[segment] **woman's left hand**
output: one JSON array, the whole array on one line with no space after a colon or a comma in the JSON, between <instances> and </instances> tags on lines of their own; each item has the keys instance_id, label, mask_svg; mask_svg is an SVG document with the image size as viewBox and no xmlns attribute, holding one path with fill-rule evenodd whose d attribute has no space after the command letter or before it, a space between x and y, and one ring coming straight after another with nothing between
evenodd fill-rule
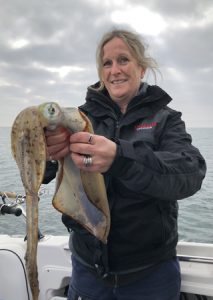
<instances>
[{"instance_id":1,"label":"woman's left hand","mask_svg":"<svg viewBox=\"0 0 213 300\"><path fill-rule=\"evenodd\" d=\"M116 147L117 149L116 143L102 136L88 133L89 132L79 132L71 135L70 138L70 146L71 156L76 166L81 169L93 172L96 171L102 173L106 172L110 167L115 157L116 153ZM89 156L92 159L88 159Z\"/></svg>"}]
</instances>

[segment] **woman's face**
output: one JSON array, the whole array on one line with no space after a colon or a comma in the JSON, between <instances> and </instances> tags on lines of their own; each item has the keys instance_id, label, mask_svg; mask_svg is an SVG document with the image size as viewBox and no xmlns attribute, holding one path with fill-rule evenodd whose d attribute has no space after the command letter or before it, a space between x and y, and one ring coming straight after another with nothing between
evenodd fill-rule
<instances>
[{"instance_id":1,"label":"woman's face","mask_svg":"<svg viewBox=\"0 0 213 300\"><path fill-rule=\"evenodd\" d=\"M103 62L102 71L102 80L112 100L116 102L120 107L122 112L125 112L128 104L135 95L137 95L140 86L141 80L143 77L145 72L143 68L138 64L136 60L131 53L129 49L122 39L116 37L111 40L104 45L103 49L103 53L102 64Z\"/></svg>"}]
</instances>

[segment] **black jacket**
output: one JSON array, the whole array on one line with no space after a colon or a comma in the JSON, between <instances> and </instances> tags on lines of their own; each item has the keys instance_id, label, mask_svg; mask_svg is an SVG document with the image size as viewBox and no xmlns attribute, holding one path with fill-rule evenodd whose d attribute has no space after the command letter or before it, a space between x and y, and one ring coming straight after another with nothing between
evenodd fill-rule
<instances>
[{"instance_id":1,"label":"black jacket","mask_svg":"<svg viewBox=\"0 0 213 300\"><path fill-rule=\"evenodd\" d=\"M199 152L191 143L191 136L186 133L184 123L181 119L181 113L171 109L167 105L171 100L169 95L157 86L148 86L144 83L139 94L129 104L126 113L122 115L119 108L109 97L106 92L99 92L89 87L85 104L79 108L91 119L96 134L102 135L117 142L117 153L111 168L104 174L111 214L111 227L107 245L104 245L65 215L62 219L66 226L73 228L72 243L73 252L85 263L96 267L97 271L102 274L110 271L115 272L126 272L158 263L163 260L168 259L176 255L176 245L178 240L177 223L178 207L177 200L191 196L199 190L206 171L205 161Z\"/></svg>"}]
</instances>

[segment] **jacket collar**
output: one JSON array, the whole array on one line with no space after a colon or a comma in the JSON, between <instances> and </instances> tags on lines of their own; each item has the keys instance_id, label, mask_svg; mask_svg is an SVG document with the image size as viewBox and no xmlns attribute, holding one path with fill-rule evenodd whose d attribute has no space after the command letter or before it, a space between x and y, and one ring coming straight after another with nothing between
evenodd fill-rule
<instances>
[{"instance_id":1,"label":"jacket collar","mask_svg":"<svg viewBox=\"0 0 213 300\"><path fill-rule=\"evenodd\" d=\"M164 90L159 87L155 85L151 86L146 83L142 83L138 95L134 97L128 105L126 115L131 111L135 110L134 114L135 118L138 113L142 117L146 117L147 115L154 114L162 108L166 106L172 99ZM122 115L119 106L115 102L111 100L108 93L105 88L101 91L97 90L101 82L97 82L97 83L89 87L87 92L86 99L86 103L78 108L86 112L91 113L94 117L98 117L111 114L109 115L115 116L115 114L118 116Z\"/></svg>"}]
</instances>

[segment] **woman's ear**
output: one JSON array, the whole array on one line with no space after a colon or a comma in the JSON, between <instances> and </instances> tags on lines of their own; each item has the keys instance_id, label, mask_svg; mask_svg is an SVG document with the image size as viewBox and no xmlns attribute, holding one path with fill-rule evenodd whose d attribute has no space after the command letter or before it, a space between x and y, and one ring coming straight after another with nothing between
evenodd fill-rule
<instances>
[{"instance_id":1,"label":"woman's ear","mask_svg":"<svg viewBox=\"0 0 213 300\"><path fill-rule=\"evenodd\" d=\"M141 68L141 78L142 80L145 74L145 70L146 71L142 66Z\"/></svg>"}]
</instances>

